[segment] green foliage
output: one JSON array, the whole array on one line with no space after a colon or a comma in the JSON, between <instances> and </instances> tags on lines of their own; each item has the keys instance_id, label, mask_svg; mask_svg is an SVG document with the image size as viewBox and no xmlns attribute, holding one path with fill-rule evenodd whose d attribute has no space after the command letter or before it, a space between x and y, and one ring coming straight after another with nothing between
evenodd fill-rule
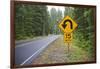
<instances>
[{"instance_id":1,"label":"green foliage","mask_svg":"<svg viewBox=\"0 0 100 69\"><path fill-rule=\"evenodd\" d=\"M17 5L16 6L16 12L15 23L16 39L19 39L17 40L22 39L26 39L27 37L31 37L43 35L48 35L48 31L47 33L48 29L48 13L47 8L44 4L44 6L38 5L33 5L23 4L19 4Z\"/></svg>"},{"instance_id":2,"label":"green foliage","mask_svg":"<svg viewBox=\"0 0 100 69\"><path fill-rule=\"evenodd\" d=\"M68 15L75 20L78 25L78 26L77 30L73 33L73 42L74 44L72 45L75 45L87 51L92 58L94 51L94 35L95 37L94 32L95 32L94 29L95 29L94 26L94 16L93 18L94 14L94 10L93 12L94 9L93 8L89 8L79 7L81 8L77 7L65 7L65 12L64 12L66 17L66 15Z\"/></svg>"},{"instance_id":3,"label":"green foliage","mask_svg":"<svg viewBox=\"0 0 100 69\"><path fill-rule=\"evenodd\" d=\"M74 13L72 12L74 12L74 8L72 7L65 7L64 16L69 16L73 18Z\"/></svg>"},{"instance_id":4,"label":"green foliage","mask_svg":"<svg viewBox=\"0 0 100 69\"><path fill-rule=\"evenodd\" d=\"M62 20L63 16L63 14L61 10L60 9L56 10L55 8L51 8L51 9L49 12L47 6L45 5L36 5L22 4L18 4L17 6L16 4L16 8L15 25L15 29L16 39L19 40L23 39L32 38L36 36L44 36L50 34L60 34L61 32L58 26L58 23ZM73 34L74 37L73 38L74 40L73 41L75 45L85 50L92 56L93 56L94 48L94 39L95 35L94 34L95 30L94 25L94 10L93 8L75 7L65 7L64 16L70 15L69 16L74 20L75 20L76 23L78 23L78 27L76 31Z\"/></svg>"},{"instance_id":5,"label":"green foliage","mask_svg":"<svg viewBox=\"0 0 100 69\"><path fill-rule=\"evenodd\" d=\"M49 26L50 30L50 34L59 34L60 32L60 28L59 30L58 24L61 20L63 16L62 15L62 11L60 9L56 10L55 8L51 8L50 12L49 21L50 21Z\"/></svg>"},{"instance_id":6,"label":"green foliage","mask_svg":"<svg viewBox=\"0 0 100 69\"><path fill-rule=\"evenodd\" d=\"M75 17L74 18L78 24L78 28L76 32L74 32L74 36L76 44L76 46L78 46L82 48L88 52L91 57L95 56L94 55L93 52L94 54L94 40L95 42L94 37L95 36L94 33L95 32L94 29L95 29L94 24L94 16L93 18L94 14L93 10L95 9L92 8L75 8L74 13Z\"/></svg>"},{"instance_id":7,"label":"green foliage","mask_svg":"<svg viewBox=\"0 0 100 69\"><path fill-rule=\"evenodd\" d=\"M30 38L37 36L44 36L50 34L59 34L60 32L59 27L58 29L58 24L57 24L62 18L62 11L60 10L57 11L55 8L52 8L49 12L47 6L45 5L40 6L42 5L37 5L21 4L17 4L16 7L16 12L15 23L16 39L18 40Z\"/></svg>"}]
</instances>

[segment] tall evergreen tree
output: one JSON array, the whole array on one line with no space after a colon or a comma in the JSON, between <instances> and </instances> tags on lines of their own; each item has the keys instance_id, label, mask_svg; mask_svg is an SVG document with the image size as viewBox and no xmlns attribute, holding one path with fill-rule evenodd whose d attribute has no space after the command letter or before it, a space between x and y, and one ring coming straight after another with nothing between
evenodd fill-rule
<instances>
[{"instance_id":1,"label":"tall evergreen tree","mask_svg":"<svg viewBox=\"0 0 100 69\"><path fill-rule=\"evenodd\" d=\"M16 38L17 39L24 39L28 37L32 37L36 36L47 35L48 33L49 32L45 32L48 31L48 28L46 28L48 25L47 26L48 22L48 13L46 5L40 6L42 5L36 5L22 4L17 4L16 7L16 11L15 24Z\"/></svg>"},{"instance_id":2,"label":"tall evergreen tree","mask_svg":"<svg viewBox=\"0 0 100 69\"><path fill-rule=\"evenodd\" d=\"M63 16L61 15L63 15L61 10L60 9L56 10L57 9L53 8L50 10L50 18L49 16L50 20L49 18L50 22L50 30L51 34L57 34L61 32L59 30L58 27L59 20L60 22Z\"/></svg>"}]
</instances>

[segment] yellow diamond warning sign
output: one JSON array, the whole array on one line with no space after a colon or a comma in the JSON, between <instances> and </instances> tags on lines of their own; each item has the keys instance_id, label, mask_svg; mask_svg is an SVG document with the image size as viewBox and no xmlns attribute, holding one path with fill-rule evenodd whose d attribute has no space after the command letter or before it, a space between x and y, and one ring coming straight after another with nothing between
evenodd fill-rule
<instances>
[{"instance_id":1,"label":"yellow diamond warning sign","mask_svg":"<svg viewBox=\"0 0 100 69\"><path fill-rule=\"evenodd\" d=\"M62 30L64 33L69 33L73 32L78 25L77 24L77 23L68 16L66 16L61 22L59 25L59 26Z\"/></svg>"}]
</instances>

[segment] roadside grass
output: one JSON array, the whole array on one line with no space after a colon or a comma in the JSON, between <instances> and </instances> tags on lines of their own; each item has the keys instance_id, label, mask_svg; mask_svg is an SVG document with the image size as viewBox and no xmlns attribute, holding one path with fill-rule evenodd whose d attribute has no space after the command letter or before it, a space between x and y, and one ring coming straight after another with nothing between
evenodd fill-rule
<instances>
[{"instance_id":1,"label":"roadside grass","mask_svg":"<svg viewBox=\"0 0 100 69\"><path fill-rule=\"evenodd\" d=\"M78 46L76 46L76 44L77 40L73 39L70 53L70 57L68 58L68 62L89 62L90 60L90 62L95 60L94 57L91 57L91 53L92 55L94 54L89 52L82 48ZM80 44L80 46L81 46L81 45Z\"/></svg>"},{"instance_id":2,"label":"roadside grass","mask_svg":"<svg viewBox=\"0 0 100 69\"><path fill-rule=\"evenodd\" d=\"M71 62L85 62L89 61L89 57L87 52L82 49L78 47L73 45L74 46L70 47L69 55L68 60L69 64Z\"/></svg>"},{"instance_id":3,"label":"roadside grass","mask_svg":"<svg viewBox=\"0 0 100 69\"><path fill-rule=\"evenodd\" d=\"M48 46L34 61L33 59L33 65L40 64L51 64L60 63L64 63L68 64L66 63L79 62L83 62L92 61L89 56L89 53L86 53L88 52L84 50L79 47L75 46L75 44L76 43L72 42L69 48L69 53L68 51L68 47L66 43L64 43L63 38L63 36L60 37Z\"/></svg>"}]
</instances>

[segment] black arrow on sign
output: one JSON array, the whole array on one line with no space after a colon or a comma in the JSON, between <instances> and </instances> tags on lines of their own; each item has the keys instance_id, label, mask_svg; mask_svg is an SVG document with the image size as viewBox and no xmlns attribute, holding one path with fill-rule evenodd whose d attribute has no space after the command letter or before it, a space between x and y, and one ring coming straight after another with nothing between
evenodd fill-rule
<instances>
[{"instance_id":1,"label":"black arrow on sign","mask_svg":"<svg viewBox=\"0 0 100 69\"><path fill-rule=\"evenodd\" d=\"M67 19L67 21L66 19L62 25L64 29L65 29L67 25L66 22L69 22L70 24L70 28L73 29L72 22L71 20Z\"/></svg>"}]
</instances>

